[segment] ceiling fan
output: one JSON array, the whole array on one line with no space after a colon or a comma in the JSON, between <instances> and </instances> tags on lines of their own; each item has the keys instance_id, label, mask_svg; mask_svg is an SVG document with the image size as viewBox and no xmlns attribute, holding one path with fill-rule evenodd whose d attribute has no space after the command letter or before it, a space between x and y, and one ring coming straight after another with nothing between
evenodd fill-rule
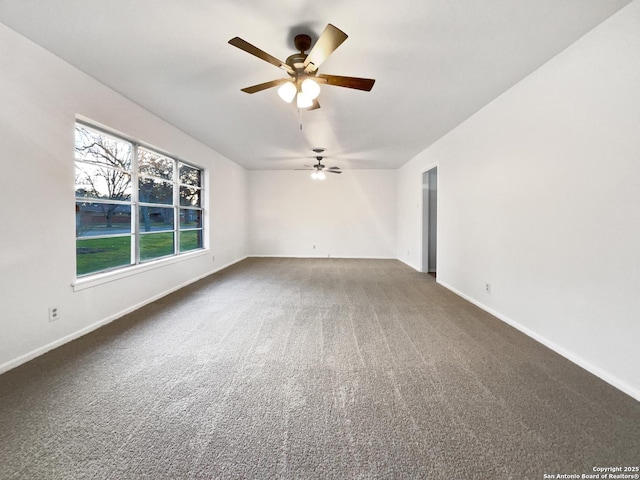
<instances>
[{"instance_id":1,"label":"ceiling fan","mask_svg":"<svg viewBox=\"0 0 640 480\"><path fill-rule=\"evenodd\" d=\"M313 165L305 165L306 168L294 170L302 170L313 171L310 178L315 179L322 180L326 178L325 172L330 173L341 174L342 172L339 167L334 166L327 168L322 162L324 157L320 155L325 149L319 148L314 148L313 150L317 155L316 157L317 163Z\"/></svg>"},{"instance_id":2,"label":"ceiling fan","mask_svg":"<svg viewBox=\"0 0 640 480\"><path fill-rule=\"evenodd\" d=\"M245 92L251 94L280 85L278 92L283 100L290 104L296 98L297 108L313 110L320 107L317 98L320 92L320 84L324 84L361 90L370 91L374 85L375 79L351 77L323 74L318 73L318 68L348 37L345 33L329 23L307 55L305 52L311 47L311 37L305 34L295 35L294 44L299 53L292 54L284 62L278 59L238 37L231 39L228 43L269 63L286 71L290 78L282 78L240 89Z\"/></svg>"}]
</instances>

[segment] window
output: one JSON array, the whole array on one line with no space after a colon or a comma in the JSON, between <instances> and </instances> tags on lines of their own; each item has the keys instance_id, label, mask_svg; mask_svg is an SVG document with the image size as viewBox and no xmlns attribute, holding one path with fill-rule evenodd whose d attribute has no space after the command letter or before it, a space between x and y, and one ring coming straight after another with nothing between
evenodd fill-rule
<instances>
[{"instance_id":1,"label":"window","mask_svg":"<svg viewBox=\"0 0 640 480\"><path fill-rule=\"evenodd\" d=\"M76 264L77 277L138 264L203 248L203 170L130 141L77 122L75 132Z\"/></svg>"}]
</instances>

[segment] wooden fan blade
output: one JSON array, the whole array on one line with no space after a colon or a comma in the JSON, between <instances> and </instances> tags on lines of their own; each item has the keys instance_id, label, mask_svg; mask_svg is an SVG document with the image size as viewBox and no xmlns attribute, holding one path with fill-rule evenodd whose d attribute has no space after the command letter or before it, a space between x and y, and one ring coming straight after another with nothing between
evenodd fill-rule
<instances>
[{"instance_id":1,"label":"wooden fan blade","mask_svg":"<svg viewBox=\"0 0 640 480\"><path fill-rule=\"evenodd\" d=\"M328 167L329 170L339 170L340 168L341 167L337 167L333 166L334 167Z\"/></svg>"},{"instance_id":2,"label":"wooden fan blade","mask_svg":"<svg viewBox=\"0 0 640 480\"><path fill-rule=\"evenodd\" d=\"M293 76L295 73L291 67L284 62L258 48L242 39L238 37L233 37L228 43L275 66L284 70Z\"/></svg>"},{"instance_id":3,"label":"wooden fan blade","mask_svg":"<svg viewBox=\"0 0 640 480\"><path fill-rule=\"evenodd\" d=\"M321 108L320 107L320 105L317 99L314 99L312 105L305 110L309 111Z\"/></svg>"},{"instance_id":4,"label":"wooden fan blade","mask_svg":"<svg viewBox=\"0 0 640 480\"><path fill-rule=\"evenodd\" d=\"M312 168L305 168L303 169L293 169L299 171L305 170L303 171L311 171L316 169Z\"/></svg>"},{"instance_id":5,"label":"wooden fan blade","mask_svg":"<svg viewBox=\"0 0 640 480\"><path fill-rule=\"evenodd\" d=\"M375 79L371 79L354 77L349 77L333 75L319 74L313 79L319 83L367 91L371 90L375 82Z\"/></svg>"},{"instance_id":6,"label":"wooden fan blade","mask_svg":"<svg viewBox=\"0 0 640 480\"><path fill-rule=\"evenodd\" d=\"M338 48L348 37L346 34L331 24L328 24L309 53L304 63L305 71L307 73L315 72L322 63L328 58L330 54Z\"/></svg>"},{"instance_id":7,"label":"wooden fan blade","mask_svg":"<svg viewBox=\"0 0 640 480\"><path fill-rule=\"evenodd\" d=\"M341 174L342 172L343 171L331 170L324 170L328 173L332 173Z\"/></svg>"},{"instance_id":8,"label":"wooden fan blade","mask_svg":"<svg viewBox=\"0 0 640 480\"><path fill-rule=\"evenodd\" d=\"M280 85L291 80L283 78L282 79L278 79L248 87L241 89L241 91L251 94L270 88Z\"/></svg>"}]
</instances>

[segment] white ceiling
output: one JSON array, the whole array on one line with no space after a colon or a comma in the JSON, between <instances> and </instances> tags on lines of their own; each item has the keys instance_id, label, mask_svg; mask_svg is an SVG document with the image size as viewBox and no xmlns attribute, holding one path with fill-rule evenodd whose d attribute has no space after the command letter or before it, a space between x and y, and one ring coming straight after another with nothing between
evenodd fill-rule
<instances>
[{"instance_id":1,"label":"white ceiling","mask_svg":"<svg viewBox=\"0 0 640 480\"><path fill-rule=\"evenodd\" d=\"M0 21L234 161L249 169L291 169L309 162L312 147L324 147L331 163L346 168L397 168L610 16L631 0L400 0L381 2L366 0L214 0L0 0ZM314 40L330 22L350 36L319 69L323 73L377 79L371 93L325 85L319 99L322 109L298 112L294 106L279 99L276 88L250 95L239 89L285 76L285 72L226 43L236 35L282 60L295 51L292 40L296 33L309 33Z\"/></svg>"}]
</instances>

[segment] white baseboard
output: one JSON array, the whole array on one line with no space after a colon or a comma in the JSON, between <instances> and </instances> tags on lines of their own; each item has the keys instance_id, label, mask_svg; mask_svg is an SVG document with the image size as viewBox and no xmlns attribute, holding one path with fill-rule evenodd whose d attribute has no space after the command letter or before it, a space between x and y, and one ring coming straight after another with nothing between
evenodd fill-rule
<instances>
[{"instance_id":1,"label":"white baseboard","mask_svg":"<svg viewBox=\"0 0 640 480\"><path fill-rule=\"evenodd\" d=\"M421 272L420 269L413 265L409 263L405 260L401 258L397 258L395 259L403 263L414 270L415 270L420 273L424 273L425 272Z\"/></svg>"},{"instance_id":2,"label":"white baseboard","mask_svg":"<svg viewBox=\"0 0 640 480\"><path fill-rule=\"evenodd\" d=\"M248 258L284 258L307 259L305 258L314 259L358 259L381 260L397 260L396 257L357 256L340 256L308 255L248 255Z\"/></svg>"},{"instance_id":3,"label":"white baseboard","mask_svg":"<svg viewBox=\"0 0 640 480\"><path fill-rule=\"evenodd\" d=\"M52 342L0 365L0 374L6 372L71 341L81 337L138 309L202 279L207 277L247 258L247 255L237 260L216 268L204 274L200 275L136 304L106 318L92 324Z\"/></svg>"},{"instance_id":4,"label":"white baseboard","mask_svg":"<svg viewBox=\"0 0 640 480\"><path fill-rule=\"evenodd\" d=\"M461 297L513 327L567 359L640 402L640 391L603 370L563 347L508 317L494 310L475 299L459 291L453 287L436 279L436 282Z\"/></svg>"}]
</instances>

